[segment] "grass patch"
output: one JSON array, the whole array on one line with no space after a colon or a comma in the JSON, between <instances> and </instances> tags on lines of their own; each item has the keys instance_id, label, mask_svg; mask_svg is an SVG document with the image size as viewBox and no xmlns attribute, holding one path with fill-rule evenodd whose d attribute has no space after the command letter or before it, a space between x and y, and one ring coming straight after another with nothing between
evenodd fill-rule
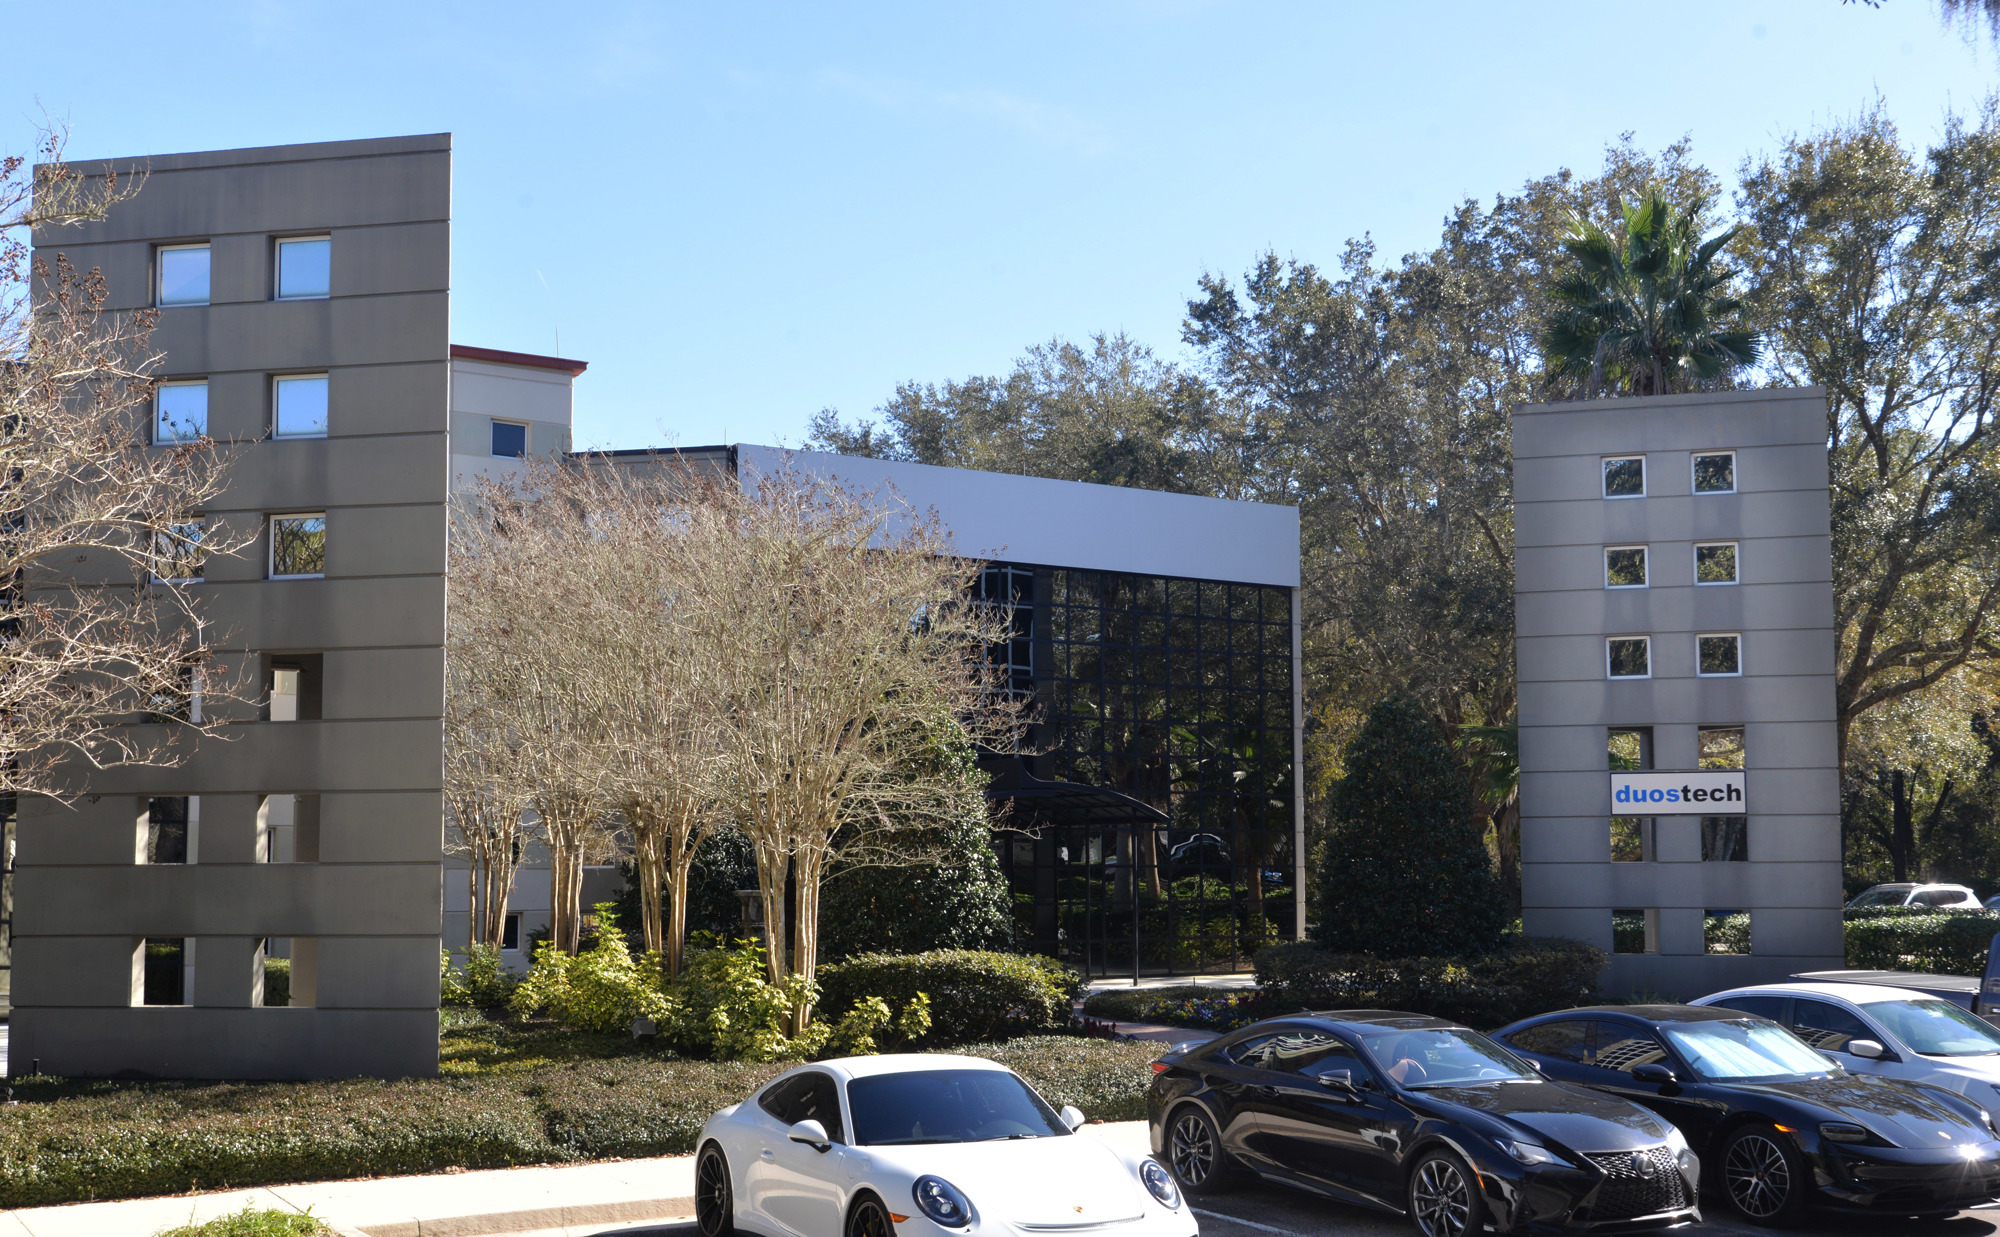
<instances>
[{"instance_id":1,"label":"grass patch","mask_svg":"<svg viewBox=\"0 0 2000 1237\"><path fill-rule=\"evenodd\" d=\"M155 1237L331 1237L332 1231L317 1219L305 1214L275 1210L253 1211L247 1204L243 1211L214 1219L199 1225L187 1225L159 1232Z\"/></svg>"},{"instance_id":2,"label":"grass patch","mask_svg":"<svg viewBox=\"0 0 2000 1237\"><path fill-rule=\"evenodd\" d=\"M442 1036L443 1078L289 1083L145 1083L32 1078L11 1080L17 1104L0 1107L0 1209L297 1182L689 1153L708 1114L742 1099L790 1065L686 1061L622 1037L581 1035L542 1024L477 1022L454 1026ZM1056 1105L1075 1104L1092 1118L1140 1118L1156 1045L1122 1044L1071 1037L1043 1037L964 1048L967 1054L989 1056L1016 1069Z\"/></svg>"}]
</instances>

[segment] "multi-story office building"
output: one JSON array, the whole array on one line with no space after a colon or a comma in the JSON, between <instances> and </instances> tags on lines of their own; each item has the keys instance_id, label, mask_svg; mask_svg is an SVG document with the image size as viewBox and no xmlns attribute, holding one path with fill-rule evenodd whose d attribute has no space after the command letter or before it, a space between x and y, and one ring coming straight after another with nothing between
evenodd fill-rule
<instances>
[{"instance_id":1,"label":"multi-story office building","mask_svg":"<svg viewBox=\"0 0 2000 1237\"><path fill-rule=\"evenodd\" d=\"M1687 997L1727 986L1840 965L1842 884L1833 677L1835 663L1825 393L1808 388L1532 405L1515 410L1514 433L1523 921L1527 933L1583 939L1613 952L1603 989Z\"/></svg>"}]
</instances>

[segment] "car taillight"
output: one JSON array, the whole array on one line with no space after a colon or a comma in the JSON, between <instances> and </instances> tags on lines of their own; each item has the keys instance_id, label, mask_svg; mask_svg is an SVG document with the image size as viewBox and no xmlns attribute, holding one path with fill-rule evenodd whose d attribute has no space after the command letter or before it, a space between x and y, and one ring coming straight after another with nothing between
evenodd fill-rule
<instances>
[{"instance_id":1,"label":"car taillight","mask_svg":"<svg viewBox=\"0 0 2000 1237\"><path fill-rule=\"evenodd\" d=\"M1152 1070L1155 1075L1163 1074L1173 1067L1164 1061L1153 1061L1151 1065Z\"/></svg>"}]
</instances>

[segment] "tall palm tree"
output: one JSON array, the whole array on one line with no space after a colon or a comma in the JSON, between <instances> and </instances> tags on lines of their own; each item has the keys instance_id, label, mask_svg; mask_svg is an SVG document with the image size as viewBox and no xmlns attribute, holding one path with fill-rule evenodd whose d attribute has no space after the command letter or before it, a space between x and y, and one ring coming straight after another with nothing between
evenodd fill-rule
<instances>
[{"instance_id":1,"label":"tall palm tree","mask_svg":"<svg viewBox=\"0 0 2000 1237\"><path fill-rule=\"evenodd\" d=\"M1706 201L1678 209L1655 188L1623 211L1622 239L1591 221L1576 216L1562 246L1576 262L1549 290L1555 307L1544 327L1541 345L1550 377L1580 380L1588 398L1607 387L1638 396L1687 391L1713 381L1735 366L1754 363L1760 348L1760 336L1746 324L1743 304L1727 293L1735 270L1715 259L1742 228L1734 227L1703 241L1699 222Z\"/></svg>"}]
</instances>

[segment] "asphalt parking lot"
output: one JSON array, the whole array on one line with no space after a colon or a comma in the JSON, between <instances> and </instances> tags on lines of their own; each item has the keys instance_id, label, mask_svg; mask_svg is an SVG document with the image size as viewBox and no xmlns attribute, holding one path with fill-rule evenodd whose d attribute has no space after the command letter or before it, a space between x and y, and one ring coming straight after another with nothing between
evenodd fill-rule
<instances>
[{"instance_id":1,"label":"asphalt parking lot","mask_svg":"<svg viewBox=\"0 0 2000 1237\"><path fill-rule=\"evenodd\" d=\"M1248 1186L1229 1194L1199 1201L1196 1207L1202 1233L1222 1237L1269 1237L1275 1233L1303 1237L1413 1237L1415 1229L1404 1219L1319 1200L1302 1193L1275 1186ZM1986 1237L2000 1232L2000 1209L1959 1213L1947 1221L1918 1225L1903 1218L1814 1218L1788 1233L1800 1237L1898 1237L1915 1233L1930 1237ZM1676 1237L1714 1234L1718 1237L1768 1236L1774 1231L1726 1221L1720 1204L1704 1204L1704 1212L1713 1218L1701 1225L1675 1230ZM591 1237L696 1237L692 1221L673 1224L588 1230Z\"/></svg>"}]
</instances>

